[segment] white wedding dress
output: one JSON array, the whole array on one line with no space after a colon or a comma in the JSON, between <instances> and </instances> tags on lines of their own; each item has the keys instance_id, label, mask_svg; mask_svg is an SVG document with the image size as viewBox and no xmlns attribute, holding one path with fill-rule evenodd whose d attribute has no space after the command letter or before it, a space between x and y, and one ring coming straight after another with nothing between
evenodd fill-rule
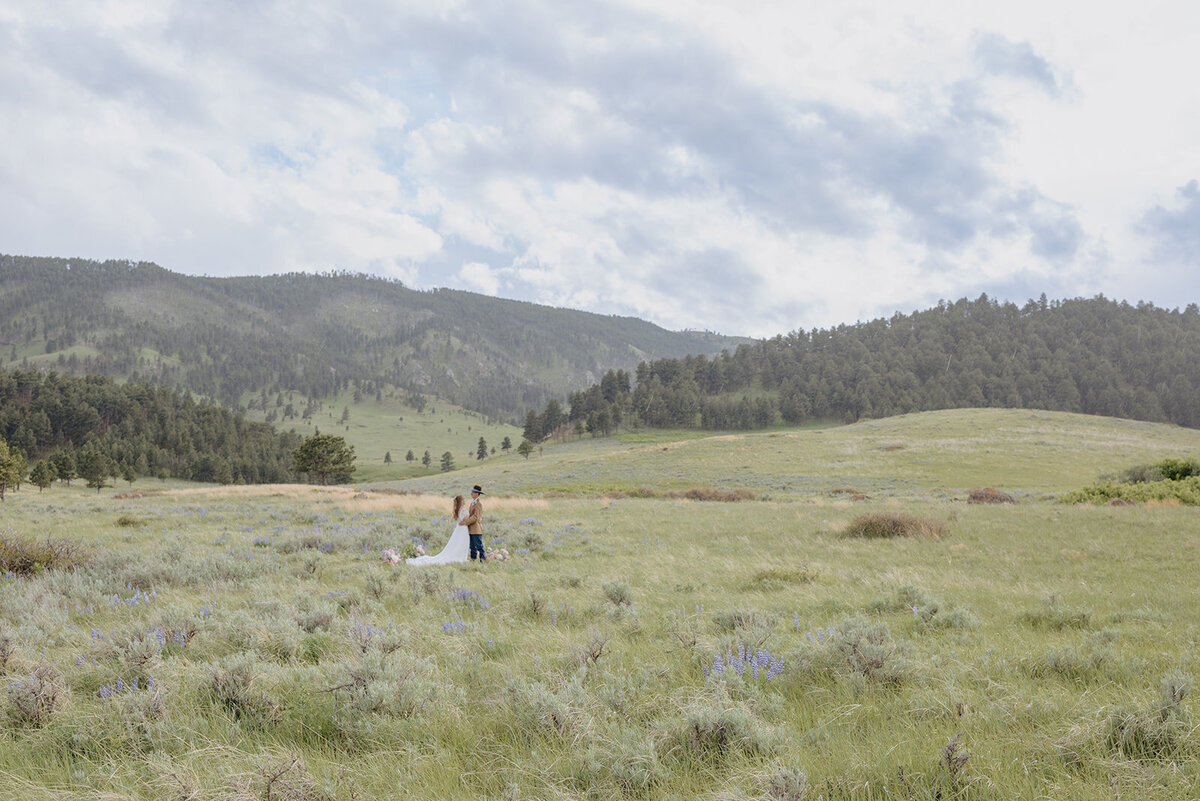
<instances>
[{"instance_id":1,"label":"white wedding dress","mask_svg":"<svg viewBox=\"0 0 1200 801\"><path fill-rule=\"evenodd\" d=\"M459 516L459 521L443 549L437 555L426 555L405 559L406 564L413 566L425 566L464 562L468 561L469 553L469 536L467 527L461 523L468 516L469 510L465 505Z\"/></svg>"}]
</instances>

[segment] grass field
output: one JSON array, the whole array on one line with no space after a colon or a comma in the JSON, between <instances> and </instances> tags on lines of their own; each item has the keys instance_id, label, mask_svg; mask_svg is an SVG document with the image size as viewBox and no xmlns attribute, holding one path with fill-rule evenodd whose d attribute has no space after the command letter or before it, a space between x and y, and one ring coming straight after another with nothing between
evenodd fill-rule
<instances>
[{"instance_id":1,"label":"grass field","mask_svg":"<svg viewBox=\"0 0 1200 801\"><path fill-rule=\"evenodd\" d=\"M420 412L408 405L395 390L388 390L378 402L371 396L355 402L351 390L323 401L319 411L309 418L275 422L281 430L293 429L305 437L318 431L343 437L355 449L356 461L355 481L391 481L440 473L442 455L450 451L457 469L476 463L479 438L483 437L492 453L486 458L502 461L516 459L515 448L522 439L522 429L505 423L491 421L481 415L434 399ZM247 419L262 421L267 414L261 409L247 411ZM514 449L508 454L502 453L501 444L506 436ZM427 450L433 462L426 467L421 460ZM411 450L415 459L409 462L405 456ZM296 400L297 411L303 408L303 400ZM343 414L348 411L349 419L343 422ZM384 461L389 453L391 464Z\"/></svg>"},{"instance_id":2,"label":"grass field","mask_svg":"<svg viewBox=\"0 0 1200 801\"><path fill-rule=\"evenodd\" d=\"M1200 736L1192 687L1200 632L1200 512L1179 506L1074 507L1055 503L1052 495L1136 463L1200 452L1200 431L1069 415L963 410L821 429L727 436L579 442L411 481L328 488L135 486L133 492L22 488L1 506L0 536L83 542L91 558L74 571L44 570L0 577L0 799L115 798L174 799L675 799L1175 799L1200 797ZM447 493L477 481L488 484L487 540L512 552L510 561L417 570L384 565L379 551L418 540L437 550L450 532ZM946 527L941 538L866 539L847 535L861 515L905 513ZM691 487L748 487L759 499L730 504L622 496L637 486L661 491ZM1020 504L968 506L965 492L980 485L1007 489Z\"/></svg>"}]
</instances>

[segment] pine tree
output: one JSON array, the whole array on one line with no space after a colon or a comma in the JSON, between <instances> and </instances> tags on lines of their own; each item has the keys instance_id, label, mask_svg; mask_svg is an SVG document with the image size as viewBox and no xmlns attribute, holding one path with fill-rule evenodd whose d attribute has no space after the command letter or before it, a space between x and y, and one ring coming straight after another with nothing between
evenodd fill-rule
<instances>
[{"instance_id":1,"label":"pine tree","mask_svg":"<svg viewBox=\"0 0 1200 801\"><path fill-rule=\"evenodd\" d=\"M443 453L441 460L441 468L442 472L449 472L455 468L453 456L449 450Z\"/></svg>"},{"instance_id":2,"label":"pine tree","mask_svg":"<svg viewBox=\"0 0 1200 801\"><path fill-rule=\"evenodd\" d=\"M354 447L346 444L344 438L333 435L315 435L306 439L293 453L294 464L292 472L309 474L310 478L315 477L320 484L327 485L331 480L347 480L354 471Z\"/></svg>"},{"instance_id":3,"label":"pine tree","mask_svg":"<svg viewBox=\"0 0 1200 801\"><path fill-rule=\"evenodd\" d=\"M484 460L488 455L488 447L484 437L482 435L479 439L476 452L476 460Z\"/></svg>"},{"instance_id":4,"label":"pine tree","mask_svg":"<svg viewBox=\"0 0 1200 801\"><path fill-rule=\"evenodd\" d=\"M89 442L79 451L78 468L79 477L85 479L87 487L96 489L98 493L107 483L107 479L111 475L113 468L111 460L94 440Z\"/></svg>"},{"instance_id":5,"label":"pine tree","mask_svg":"<svg viewBox=\"0 0 1200 801\"><path fill-rule=\"evenodd\" d=\"M39 491L46 489L52 484L56 477L53 465L47 460L41 460L35 464L30 474L30 480L34 485L39 487Z\"/></svg>"}]
</instances>

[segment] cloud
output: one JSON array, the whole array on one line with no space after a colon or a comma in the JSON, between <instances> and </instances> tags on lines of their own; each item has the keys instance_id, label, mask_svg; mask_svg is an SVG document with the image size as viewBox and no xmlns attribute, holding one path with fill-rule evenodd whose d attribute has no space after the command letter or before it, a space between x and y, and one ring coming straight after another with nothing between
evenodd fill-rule
<instances>
[{"instance_id":1,"label":"cloud","mask_svg":"<svg viewBox=\"0 0 1200 801\"><path fill-rule=\"evenodd\" d=\"M549 304L642 316L665 325L764 335L874 315L1004 284L1019 269L1022 286L1045 282L1085 288L1099 238L1085 209L1012 165L1027 98L1058 105L1073 89L1072 75L1042 55L1040 40L974 20L950 32L869 3L792 15L711 2L561 4L534 0L447 0L437 3L311 2L300 15L278 0L166 5L114 1L101 7L79 0L60 9L14 0L0 14L0 131L7 156L0 163L0 251L149 259L175 270L219 275L341 268L378 272L421 288L444 285Z\"/></svg>"},{"instance_id":2,"label":"cloud","mask_svg":"<svg viewBox=\"0 0 1200 801\"><path fill-rule=\"evenodd\" d=\"M1069 78L1061 75L1047 60L1037 53L1029 42L1014 42L999 34L990 32L976 34L973 56L980 68L989 75L1007 77L1025 81L1041 88L1048 94L1057 97L1073 86Z\"/></svg>"},{"instance_id":3,"label":"cloud","mask_svg":"<svg viewBox=\"0 0 1200 801\"><path fill-rule=\"evenodd\" d=\"M1140 232L1152 240L1154 252L1158 258L1195 265L1200 264L1200 184L1194 179L1176 190L1176 203L1172 209L1158 204L1143 216L1138 227Z\"/></svg>"}]
</instances>

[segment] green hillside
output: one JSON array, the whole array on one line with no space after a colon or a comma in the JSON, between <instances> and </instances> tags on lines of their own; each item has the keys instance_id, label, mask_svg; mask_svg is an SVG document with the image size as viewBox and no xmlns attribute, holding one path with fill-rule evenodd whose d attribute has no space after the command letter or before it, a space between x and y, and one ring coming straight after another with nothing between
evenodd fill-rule
<instances>
[{"instance_id":1,"label":"green hillside","mask_svg":"<svg viewBox=\"0 0 1200 801\"><path fill-rule=\"evenodd\" d=\"M587 386L610 368L631 369L645 359L718 352L749 340L696 332L670 332L644 321L548 307L451 290L413 291L399 283L345 273L213 279L180 275L153 264L0 256L0 367L36 366L58 370L169 383L234 407L250 393L294 393L321 402L349 388L371 396L393 387L423 393L494 418L515 421L547 400Z\"/></svg>"},{"instance_id":2,"label":"green hillside","mask_svg":"<svg viewBox=\"0 0 1200 801\"><path fill-rule=\"evenodd\" d=\"M960 409L912 414L836 427L778 428L767 432L717 433L646 430L605 438L572 438L561 444L549 442L527 460L517 456L462 467L472 481L489 485L494 492L519 494L554 492L588 494L620 492L685 490L698 487L750 490L758 496L776 499L845 498L857 493L873 498L956 497L973 488L992 487L1023 495L1040 495L1068 490L1132 466L1168 457L1200 455L1200 431L1171 425L1057 412L993 409ZM404 488L446 494L465 480L453 474L404 481Z\"/></svg>"}]
</instances>

